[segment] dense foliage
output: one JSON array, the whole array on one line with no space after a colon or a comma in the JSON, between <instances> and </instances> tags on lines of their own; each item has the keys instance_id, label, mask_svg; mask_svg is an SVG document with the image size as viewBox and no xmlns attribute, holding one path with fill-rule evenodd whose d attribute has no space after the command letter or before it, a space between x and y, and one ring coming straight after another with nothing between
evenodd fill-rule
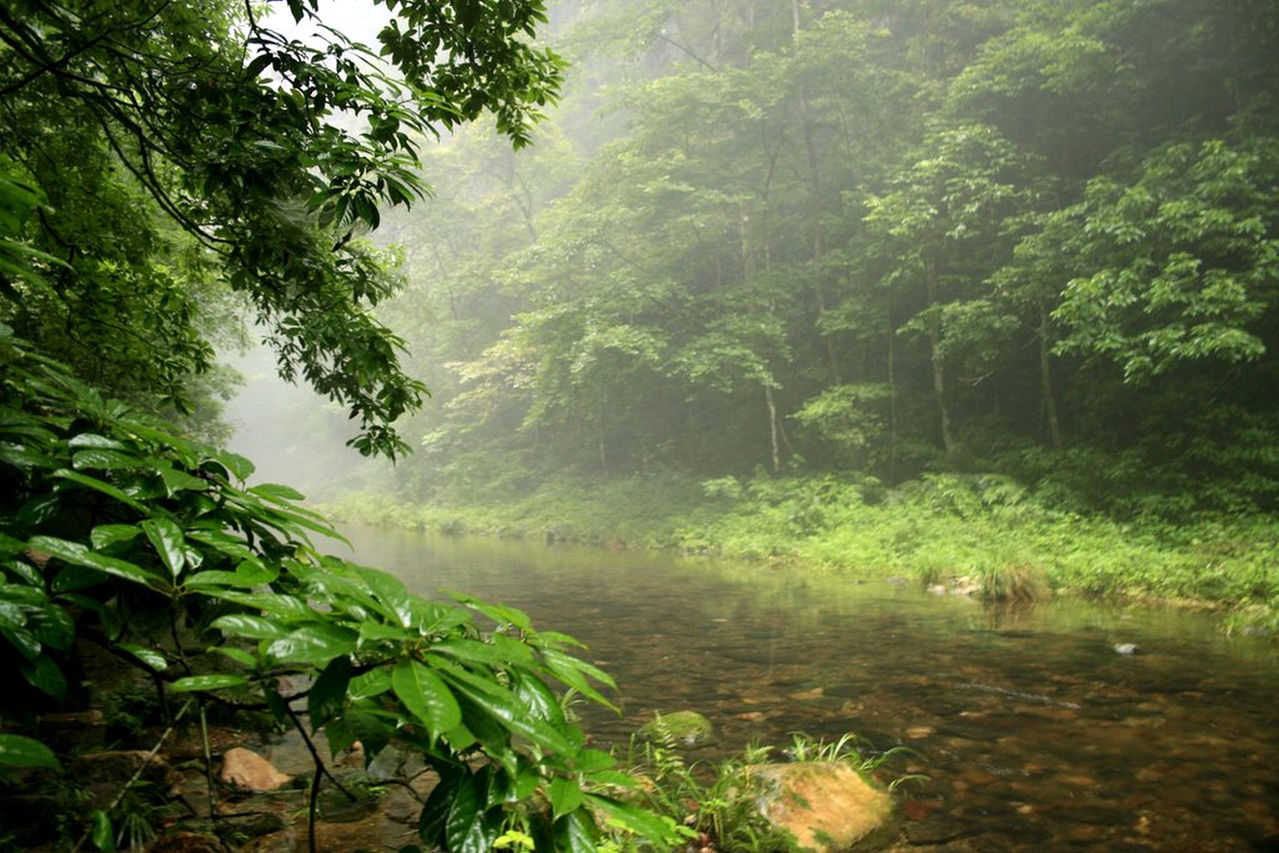
<instances>
[{"instance_id":1,"label":"dense foliage","mask_svg":"<svg viewBox=\"0 0 1279 853\"><path fill-rule=\"evenodd\" d=\"M680 472L706 477L764 471L860 471L893 485L928 471L1002 471L1036 487L1040 498L1059 508L1182 518L1190 511L1270 512L1279 497L1279 424L1275 398L1279 224L1279 5L1198 0L1040 2L831 0L821 3L687 2L560 4L567 46L581 55L567 100L534 150L511 156L477 135L458 136L437 157L469 166L440 185L440 202L418 218L395 218L394 237L409 248L411 287L385 314L406 336L440 403L411 427L424 450L402 474L409 494L424 499L443 487L525 471Z\"/></svg>"},{"instance_id":2,"label":"dense foliage","mask_svg":"<svg viewBox=\"0 0 1279 853\"><path fill-rule=\"evenodd\" d=\"M561 61L529 39L544 15L541 2L385 3L395 13L379 34L376 50L320 25L316 0L289 0L287 17L317 31L307 40L287 36L255 17L254 5L235 2L10 2L0 9L0 170L41 192L49 205L22 225L44 275L0 278L0 319L48 352L56 353L99 387L181 412L193 409L193 375L208 373L213 359L210 330L230 290L246 303L272 345L285 378L303 378L320 393L343 405L360 426L352 443L363 452L394 455L404 448L391 423L420 404L426 388L399 368L400 340L369 311L397 285L386 257L360 237L380 223L380 206L407 206L427 188L418 168L418 151L427 139L490 111L499 131L521 146L539 107L555 97Z\"/></svg>"},{"instance_id":3,"label":"dense foliage","mask_svg":"<svg viewBox=\"0 0 1279 853\"><path fill-rule=\"evenodd\" d=\"M254 710L297 732L312 751L311 821L321 786L340 785L312 739L322 733L334 755L360 742L367 762L388 749L417 754L440 778L422 807L418 835L430 849L489 850L504 833L543 849L594 850L605 817L618 834L664 840L674 826L619 798L632 783L608 754L589 748L567 705L576 694L608 705L609 676L574 655L571 637L535 629L521 612L458 595L456 604L425 600L385 573L322 554L310 537L340 537L286 485L248 484L250 461L183 435L153 413L207 415L213 345L240 306L247 306L274 345L285 378L303 377L359 420L358 450L394 456L404 447L391 422L419 404L426 389L396 362L402 342L368 310L395 290L387 257L361 237L380 221L379 204L405 207L426 189L416 161L423 141L488 111L515 145L526 143L537 108L555 96L560 60L530 39L544 12L541 2L391 2L377 52L325 27L311 40L290 39L258 20L259 4L163 2L83 3L9 3L0 8L0 597L0 663L7 688L0 702L0 845L112 848L130 830L113 823L115 803L88 811L63 749L46 742L45 711L100 706L114 676L86 678L81 664L93 646L151 682L156 721L207 720L208 709ZM59 806L37 821L9 794L52 789ZM319 26L316 0L287 0L294 22Z\"/></svg>"},{"instance_id":4,"label":"dense foliage","mask_svg":"<svg viewBox=\"0 0 1279 853\"><path fill-rule=\"evenodd\" d=\"M174 436L161 426L102 396L0 327L0 467L6 487L0 503L0 550L5 580L0 589L0 661L8 685L0 709L8 728L0 737L0 768L60 768L58 758L38 740L37 712L88 700L74 676L81 643L95 643L151 677L166 719L172 719L186 694L230 708L261 708L308 739L322 731L335 755L359 740L369 761L386 748L418 752L441 778L422 810L419 833L426 846L450 850L488 850L502 830L514 828L539 840L538 849L594 850L594 814L602 813L657 839L668 831L657 819L616 798L629 782L608 754L589 748L550 683L608 704L594 684L613 685L604 673L571 655L572 638L534 628L521 612L460 596L458 605L424 600L390 575L317 552L309 535L336 536L319 517L295 504L302 496L282 485L243 485L253 468L244 458ZM0 827L8 843L31 843L19 824ZM93 816L105 850L112 835L107 815ZM313 787L325 783L327 757L317 754ZM473 613L492 623L481 632Z\"/></svg>"}]
</instances>

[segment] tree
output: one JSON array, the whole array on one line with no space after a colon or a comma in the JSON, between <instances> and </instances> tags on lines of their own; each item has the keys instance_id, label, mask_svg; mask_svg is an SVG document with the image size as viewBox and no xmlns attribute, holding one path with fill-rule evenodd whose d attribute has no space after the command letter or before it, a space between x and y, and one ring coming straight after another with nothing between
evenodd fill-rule
<instances>
[{"instance_id":1,"label":"tree","mask_svg":"<svg viewBox=\"0 0 1279 853\"><path fill-rule=\"evenodd\" d=\"M2 316L41 343L85 362L47 333L45 316L69 317L79 349L106 355L114 374L156 377L151 386L181 405L180 377L207 370L211 357L194 309L212 278L245 297L265 330L285 378L303 377L320 393L345 405L361 427L352 444L363 452L394 456L405 448L391 423L420 404L426 389L398 367L403 343L368 311L397 286L382 256L359 237L380 224L379 204L406 206L427 190L416 170L422 142L491 110L499 130L519 146L527 143L537 109L554 98L561 74L558 57L530 42L536 25L545 19L543 2L386 3L396 14L381 32L377 52L328 29L319 44L289 39L259 22L249 4L135 3L26 3L0 10L0 137L0 155L6 168L43 191L57 213L33 220L26 235L43 251L69 264L44 277L48 288L6 278ZM106 323L84 318L116 314L125 303L138 321L155 326L137 346L119 346ZM293 19L319 25L318 0L288 0ZM165 257L184 253L206 278L177 274Z\"/></svg>"}]
</instances>

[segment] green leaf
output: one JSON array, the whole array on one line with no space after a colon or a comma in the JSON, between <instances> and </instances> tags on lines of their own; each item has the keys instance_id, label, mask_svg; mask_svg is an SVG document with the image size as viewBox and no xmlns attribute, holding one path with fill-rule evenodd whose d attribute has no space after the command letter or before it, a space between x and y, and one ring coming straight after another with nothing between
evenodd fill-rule
<instances>
[{"instance_id":1,"label":"green leaf","mask_svg":"<svg viewBox=\"0 0 1279 853\"><path fill-rule=\"evenodd\" d=\"M111 820L108 814L101 809L94 809L90 814L91 825L90 836L91 843L100 851L104 853L113 853L116 849L115 838Z\"/></svg>"},{"instance_id":2,"label":"green leaf","mask_svg":"<svg viewBox=\"0 0 1279 853\"><path fill-rule=\"evenodd\" d=\"M67 683L61 670L53 660L47 656L40 656L24 664L21 668L23 675L30 684L60 702L65 700Z\"/></svg>"},{"instance_id":3,"label":"green leaf","mask_svg":"<svg viewBox=\"0 0 1279 853\"><path fill-rule=\"evenodd\" d=\"M132 540L142 532L139 526L128 524L105 524L94 527L90 534L90 540L94 549L101 550L118 543Z\"/></svg>"},{"instance_id":4,"label":"green leaf","mask_svg":"<svg viewBox=\"0 0 1279 853\"><path fill-rule=\"evenodd\" d=\"M568 853L595 853L596 847L594 838L596 830L588 815L581 810L577 810L555 822L556 850Z\"/></svg>"},{"instance_id":5,"label":"green leaf","mask_svg":"<svg viewBox=\"0 0 1279 853\"><path fill-rule=\"evenodd\" d=\"M203 491L209 487L208 481L176 469L170 465L159 469L160 476L165 487L167 496L171 497L179 491Z\"/></svg>"},{"instance_id":6,"label":"green leaf","mask_svg":"<svg viewBox=\"0 0 1279 853\"><path fill-rule=\"evenodd\" d=\"M496 682L461 668L441 658L431 656L433 665L450 686L500 723L506 729L538 744L549 751L564 754L574 752L574 745L562 731L542 720L529 716L520 700L513 694Z\"/></svg>"},{"instance_id":7,"label":"green leaf","mask_svg":"<svg viewBox=\"0 0 1279 853\"><path fill-rule=\"evenodd\" d=\"M236 478L242 482L253 474L255 467L251 461L241 455L223 450L214 454L214 460L221 463Z\"/></svg>"},{"instance_id":8,"label":"green leaf","mask_svg":"<svg viewBox=\"0 0 1279 853\"><path fill-rule=\"evenodd\" d=\"M669 829L660 817L645 809L612 798L594 794L583 794L585 802L613 818L655 844L661 844L667 840Z\"/></svg>"},{"instance_id":9,"label":"green leaf","mask_svg":"<svg viewBox=\"0 0 1279 853\"><path fill-rule=\"evenodd\" d=\"M47 536L31 537L28 544L31 549L48 554L53 557L74 565L97 570L158 590L164 590L168 587L159 576L132 563L96 553L82 544Z\"/></svg>"},{"instance_id":10,"label":"green leaf","mask_svg":"<svg viewBox=\"0 0 1279 853\"><path fill-rule=\"evenodd\" d=\"M179 577L185 565L185 538L181 529L174 521L162 518L152 518L143 521L139 524L175 580Z\"/></svg>"},{"instance_id":11,"label":"green leaf","mask_svg":"<svg viewBox=\"0 0 1279 853\"><path fill-rule=\"evenodd\" d=\"M59 469L50 476L79 484L103 493L127 505L145 515L151 515L151 508L132 497L120 489L99 479L67 469Z\"/></svg>"},{"instance_id":12,"label":"green leaf","mask_svg":"<svg viewBox=\"0 0 1279 853\"><path fill-rule=\"evenodd\" d=\"M10 734L0 734L0 766L62 769L60 764L50 749L39 741L25 736Z\"/></svg>"},{"instance_id":13,"label":"green leaf","mask_svg":"<svg viewBox=\"0 0 1279 853\"><path fill-rule=\"evenodd\" d=\"M112 450L98 449L90 449L77 452L72 456L72 466L77 469L114 470L126 470L138 468L143 466L143 460L134 455Z\"/></svg>"},{"instance_id":14,"label":"green leaf","mask_svg":"<svg viewBox=\"0 0 1279 853\"><path fill-rule=\"evenodd\" d=\"M184 677L176 680L169 687L170 691L175 692L209 691L234 687L247 686L250 682L243 676L232 674L223 674L219 673Z\"/></svg>"},{"instance_id":15,"label":"green leaf","mask_svg":"<svg viewBox=\"0 0 1279 853\"><path fill-rule=\"evenodd\" d=\"M248 492L273 502L289 504L305 500L305 495L289 486L269 483L256 485L249 488Z\"/></svg>"},{"instance_id":16,"label":"green leaf","mask_svg":"<svg viewBox=\"0 0 1279 853\"><path fill-rule=\"evenodd\" d=\"M316 613L306 602L295 596L272 593L244 593L229 590L216 593L218 598L237 603L253 609L261 610L283 619L298 622L305 622L315 619Z\"/></svg>"},{"instance_id":17,"label":"green leaf","mask_svg":"<svg viewBox=\"0 0 1279 853\"><path fill-rule=\"evenodd\" d=\"M357 701L378 696L392 689L391 672L383 666L353 677L350 682L349 691L352 701Z\"/></svg>"},{"instance_id":18,"label":"green leaf","mask_svg":"<svg viewBox=\"0 0 1279 853\"><path fill-rule=\"evenodd\" d=\"M491 776L482 771L465 776L459 784L447 817L445 827L446 849L453 853L490 853L498 830L498 823L487 816L484 806L487 800L486 782Z\"/></svg>"},{"instance_id":19,"label":"green leaf","mask_svg":"<svg viewBox=\"0 0 1279 853\"><path fill-rule=\"evenodd\" d=\"M258 662L252 654L242 649L228 646L218 646L212 648L210 651L218 653L247 667L256 667Z\"/></svg>"},{"instance_id":20,"label":"green leaf","mask_svg":"<svg viewBox=\"0 0 1279 853\"><path fill-rule=\"evenodd\" d=\"M348 655L356 648L358 636L354 631L334 625L324 624L313 624L298 628L286 636L271 642L266 649L266 655L280 662L298 662L321 666L339 655Z\"/></svg>"},{"instance_id":21,"label":"green leaf","mask_svg":"<svg viewBox=\"0 0 1279 853\"><path fill-rule=\"evenodd\" d=\"M616 687L612 678L598 668L579 659L553 649L543 648L541 654L548 669L561 681L589 698L614 710L620 710L588 682L584 673L611 687Z\"/></svg>"},{"instance_id":22,"label":"green leaf","mask_svg":"<svg viewBox=\"0 0 1279 853\"><path fill-rule=\"evenodd\" d=\"M287 636L289 632L288 628L269 618L250 614L229 614L214 619L209 626L230 635L259 639L277 640Z\"/></svg>"},{"instance_id":23,"label":"green leaf","mask_svg":"<svg viewBox=\"0 0 1279 853\"><path fill-rule=\"evenodd\" d=\"M313 732L339 714L344 708L351 679L351 659L345 655L334 658L324 669L311 687L308 696L308 714Z\"/></svg>"},{"instance_id":24,"label":"green leaf","mask_svg":"<svg viewBox=\"0 0 1279 853\"><path fill-rule=\"evenodd\" d=\"M117 646L157 672L166 671L168 664L167 660L163 653L153 649L129 643L121 643Z\"/></svg>"},{"instance_id":25,"label":"green leaf","mask_svg":"<svg viewBox=\"0 0 1279 853\"><path fill-rule=\"evenodd\" d=\"M547 791L547 796L552 808L554 818L559 818L577 809L583 803L583 794L576 780L565 777L557 776L551 782Z\"/></svg>"},{"instance_id":26,"label":"green leaf","mask_svg":"<svg viewBox=\"0 0 1279 853\"><path fill-rule=\"evenodd\" d=\"M117 440L93 433L81 433L68 440L68 448L88 448L118 450L125 450L125 445Z\"/></svg>"},{"instance_id":27,"label":"green leaf","mask_svg":"<svg viewBox=\"0 0 1279 853\"><path fill-rule=\"evenodd\" d=\"M391 677L392 689L411 713L425 724L430 737L434 739L457 726L462 720L461 710L456 699L444 681L426 665L414 659L407 658L400 661L393 670Z\"/></svg>"},{"instance_id":28,"label":"green leaf","mask_svg":"<svg viewBox=\"0 0 1279 853\"><path fill-rule=\"evenodd\" d=\"M420 839L430 847L437 847L445 843L445 827L460 785L466 777L465 771L455 767L443 766L438 768L439 780L428 796L420 815L418 830Z\"/></svg>"}]
</instances>

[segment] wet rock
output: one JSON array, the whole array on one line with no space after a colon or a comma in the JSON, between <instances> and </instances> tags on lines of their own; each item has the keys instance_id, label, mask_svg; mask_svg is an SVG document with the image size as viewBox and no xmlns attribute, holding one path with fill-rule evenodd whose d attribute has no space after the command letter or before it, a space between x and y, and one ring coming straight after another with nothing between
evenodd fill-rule
<instances>
[{"instance_id":1,"label":"wet rock","mask_svg":"<svg viewBox=\"0 0 1279 853\"><path fill-rule=\"evenodd\" d=\"M1137 654L1140 650L1138 645L1134 643L1118 643L1111 646L1117 654L1127 656Z\"/></svg>"},{"instance_id":2,"label":"wet rock","mask_svg":"<svg viewBox=\"0 0 1279 853\"><path fill-rule=\"evenodd\" d=\"M178 832L169 834L155 840L145 848L146 853L226 853L229 849L218 837L191 832Z\"/></svg>"},{"instance_id":3,"label":"wet rock","mask_svg":"<svg viewBox=\"0 0 1279 853\"><path fill-rule=\"evenodd\" d=\"M286 824L283 818L276 814L262 812L249 814L224 816L217 821L216 832L221 839L232 845L239 846L250 840L276 833L284 829Z\"/></svg>"},{"instance_id":4,"label":"wet rock","mask_svg":"<svg viewBox=\"0 0 1279 853\"><path fill-rule=\"evenodd\" d=\"M912 740L916 740L928 738L936 734L936 730L933 726L920 725L909 727L905 732L905 738Z\"/></svg>"},{"instance_id":5,"label":"wet rock","mask_svg":"<svg viewBox=\"0 0 1279 853\"><path fill-rule=\"evenodd\" d=\"M228 750L223 757L223 764L219 776L222 781L242 789L260 793L274 791L288 784L292 778L281 772L265 759L248 749L238 747Z\"/></svg>"},{"instance_id":6,"label":"wet rock","mask_svg":"<svg viewBox=\"0 0 1279 853\"><path fill-rule=\"evenodd\" d=\"M653 720L638 729L638 735L644 739L676 743L689 746L702 744L710 739L713 731L710 721L700 713L685 710L666 714L656 714Z\"/></svg>"},{"instance_id":7,"label":"wet rock","mask_svg":"<svg viewBox=\"0 0 1279 853\"><path fill-rule=\"evenodd\" d=\"M910 844L917 846L934 845L941 845L980 834L981 830L969 823L945 814L938 814L921 821L905 824L905 835Z\"/></svg>"},{"instance_id":8,"label":"wet rock","mask_svg":"<svg viewBox=\"0 0 1279 853\"><path fill-rule=\"evenodd\" d=\"M893 810L892 799L844 764L835 762L796 762L798 763L761 765L750 769L751 778L762 786L758 802L761 812L775 825L792 833L801 848L820 852L846 850L886 831L890 826Z\"/></svg>"}]
</instances>

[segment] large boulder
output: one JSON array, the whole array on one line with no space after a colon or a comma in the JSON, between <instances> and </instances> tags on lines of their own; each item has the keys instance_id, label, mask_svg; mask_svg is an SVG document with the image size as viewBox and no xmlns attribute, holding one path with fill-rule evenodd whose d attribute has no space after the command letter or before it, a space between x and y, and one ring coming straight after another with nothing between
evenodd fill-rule
<instances>
[{"instance_id":1,"label":"large boulder","mask_svg":"<svg viewBox=\"0 0 1279 853\"><path fill-rule=\"evenodd\" d=\"M854 850L874 842L891 828L893 802L890 796L866 780L848 765L840 762L798 762L785 764L767 764L750 768L750 776L759 786L758 804L761 811L774 825L792 833L799 849L819 853Z\"/></svg>"}]
</instances>

